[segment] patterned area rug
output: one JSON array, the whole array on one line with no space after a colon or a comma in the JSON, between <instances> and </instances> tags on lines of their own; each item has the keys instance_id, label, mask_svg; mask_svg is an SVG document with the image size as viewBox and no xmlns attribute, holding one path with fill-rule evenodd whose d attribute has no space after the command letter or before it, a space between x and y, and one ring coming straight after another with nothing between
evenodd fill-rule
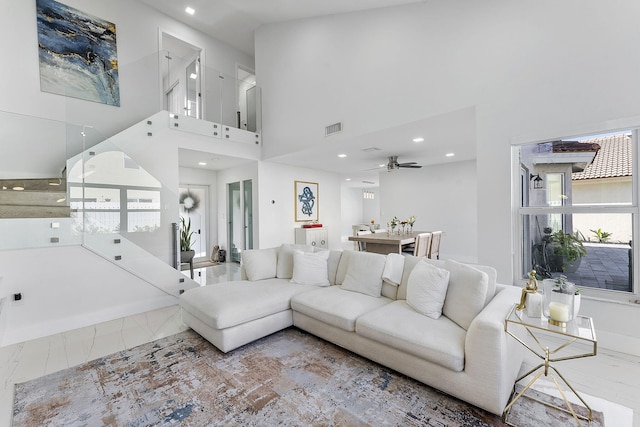
<instances>
[{"instance_id":1,"label":"patterned area rug","mask_svg":"<svg viewBox=\"0 0 640 427\"><path fill-rule=\"evenodd\" d=\"M289 328L226 354L222 353L194 332L190 330L69 369L16 385L12 426L145 426L168 425L203 426L329 426L504 426L500 418L294 328ZM522 398L512 409L508 422L523 426L574 425L567 415ZM602 413L597 413L593 426L603 426Z\"/></svg>"}]
</instances>

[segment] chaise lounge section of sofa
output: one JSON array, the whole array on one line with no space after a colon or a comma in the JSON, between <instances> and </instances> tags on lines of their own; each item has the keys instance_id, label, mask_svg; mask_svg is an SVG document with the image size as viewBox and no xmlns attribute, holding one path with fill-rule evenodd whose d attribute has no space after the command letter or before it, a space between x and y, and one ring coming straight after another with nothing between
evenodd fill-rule
<instances>
[{"instance_id":1,"label":"chaise lounge section of sofa","mask_svg":"<svg viewBox=\"0 0 640 427\"><path fill-rule=\"evenodd\" d=\"M496 271L490 267L412 257L392 256L350 251L316 251L311 247L299 245L283 245L279 248L244 251L242 266L243 280L212 285L188 290L180 298L184 322L222 351L226 352L282 329L294 326L493 413L501 414L510 396L522 362L522 349L504 333L504 318L519 297L521 289L496 283Z\"/></svg>"}]
</instances>

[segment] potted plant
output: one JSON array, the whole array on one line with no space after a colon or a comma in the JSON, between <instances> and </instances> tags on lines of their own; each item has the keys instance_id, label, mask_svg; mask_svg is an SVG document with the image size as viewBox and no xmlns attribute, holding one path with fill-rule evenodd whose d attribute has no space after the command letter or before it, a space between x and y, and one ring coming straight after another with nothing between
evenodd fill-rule
<instances>
[{"instance_id":1,"label":"potted plant","mask_svg":"<svg viewBox=\"0 0 640 427\"><path fill-rule=\"evenodd\" d=\"M573 309L573 314L572 318L575 318L579 312L581 300L581 288L576 287L574 283L569 281L565 275L561 275L557 277L543 280L543 285L545 292L553 292L572 296L573 301L572 305Z\"/></svg>"},{"instance_id":2,"label":"potted plant","mask_svg":"<svg viewBox=\"0 0 640 427\"><path fill-rule=\"evenodd\" d=\"M184 263L189 263L193 259L195 255L195 251L191 249L194 231L191 231L191 224L190 217L187 222L184 217L181 217L180 224L180 240L181 262Z\"/></svg>"},{"instance_id":3,"label":"potted plant","mask_svg":"<svg viewBox=\"0 0 640 427\"><path fill-rule=\"evenodd\" d=\"M581 258L587 254L587 252L582 243L576 236L561 230L559 230L551 234L550 243L548 247L550 249L556 271L568 273L572 273L576 271L580 264Z\"/></svg>"}]
</instances>

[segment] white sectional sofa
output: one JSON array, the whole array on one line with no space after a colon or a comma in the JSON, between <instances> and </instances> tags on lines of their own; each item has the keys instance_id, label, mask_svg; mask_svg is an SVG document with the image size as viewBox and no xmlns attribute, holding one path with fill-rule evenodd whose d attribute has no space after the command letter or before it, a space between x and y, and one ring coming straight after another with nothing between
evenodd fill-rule
<instances>
[{"instance_id":1,"label":"white sectional sofa","mask_svg":"<svg viewBox=\"0 0 640 427\"><path fill-rule=\"evenodd\" d=\"M453 261L347 251L314 251L313 246L283 245L279 248L244 251L242 267L243 280L211 285L186 291L180 299L184 322L222 351L226 352L292 325L493 413L501 414L509 399L522 362L522 347L504 333L504 318L520 296L520 288L497 284L495 268L463 264Z\"/></svg>"}]
</instances>

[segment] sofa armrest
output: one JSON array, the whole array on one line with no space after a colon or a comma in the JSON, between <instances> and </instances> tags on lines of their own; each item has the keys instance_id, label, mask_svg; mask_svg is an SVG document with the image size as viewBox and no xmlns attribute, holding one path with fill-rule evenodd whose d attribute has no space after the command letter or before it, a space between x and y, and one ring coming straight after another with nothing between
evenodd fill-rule
<instances>
[{"instance_id":1,"label":"sofa armrest","mask_svg":"<svg viewBox=\"0 0 640 427\"><path fill-rule=\"evenodd\" d=\"M473 382L486 388L498 391L498 401L492 404L505 406L510 395L523 360L523 347L505 332L505 318L515 303L519 300L521 289L514 286L499 285L495 296L470 324L465 340L465 370Z\"/></svg>"}]
</instances>

